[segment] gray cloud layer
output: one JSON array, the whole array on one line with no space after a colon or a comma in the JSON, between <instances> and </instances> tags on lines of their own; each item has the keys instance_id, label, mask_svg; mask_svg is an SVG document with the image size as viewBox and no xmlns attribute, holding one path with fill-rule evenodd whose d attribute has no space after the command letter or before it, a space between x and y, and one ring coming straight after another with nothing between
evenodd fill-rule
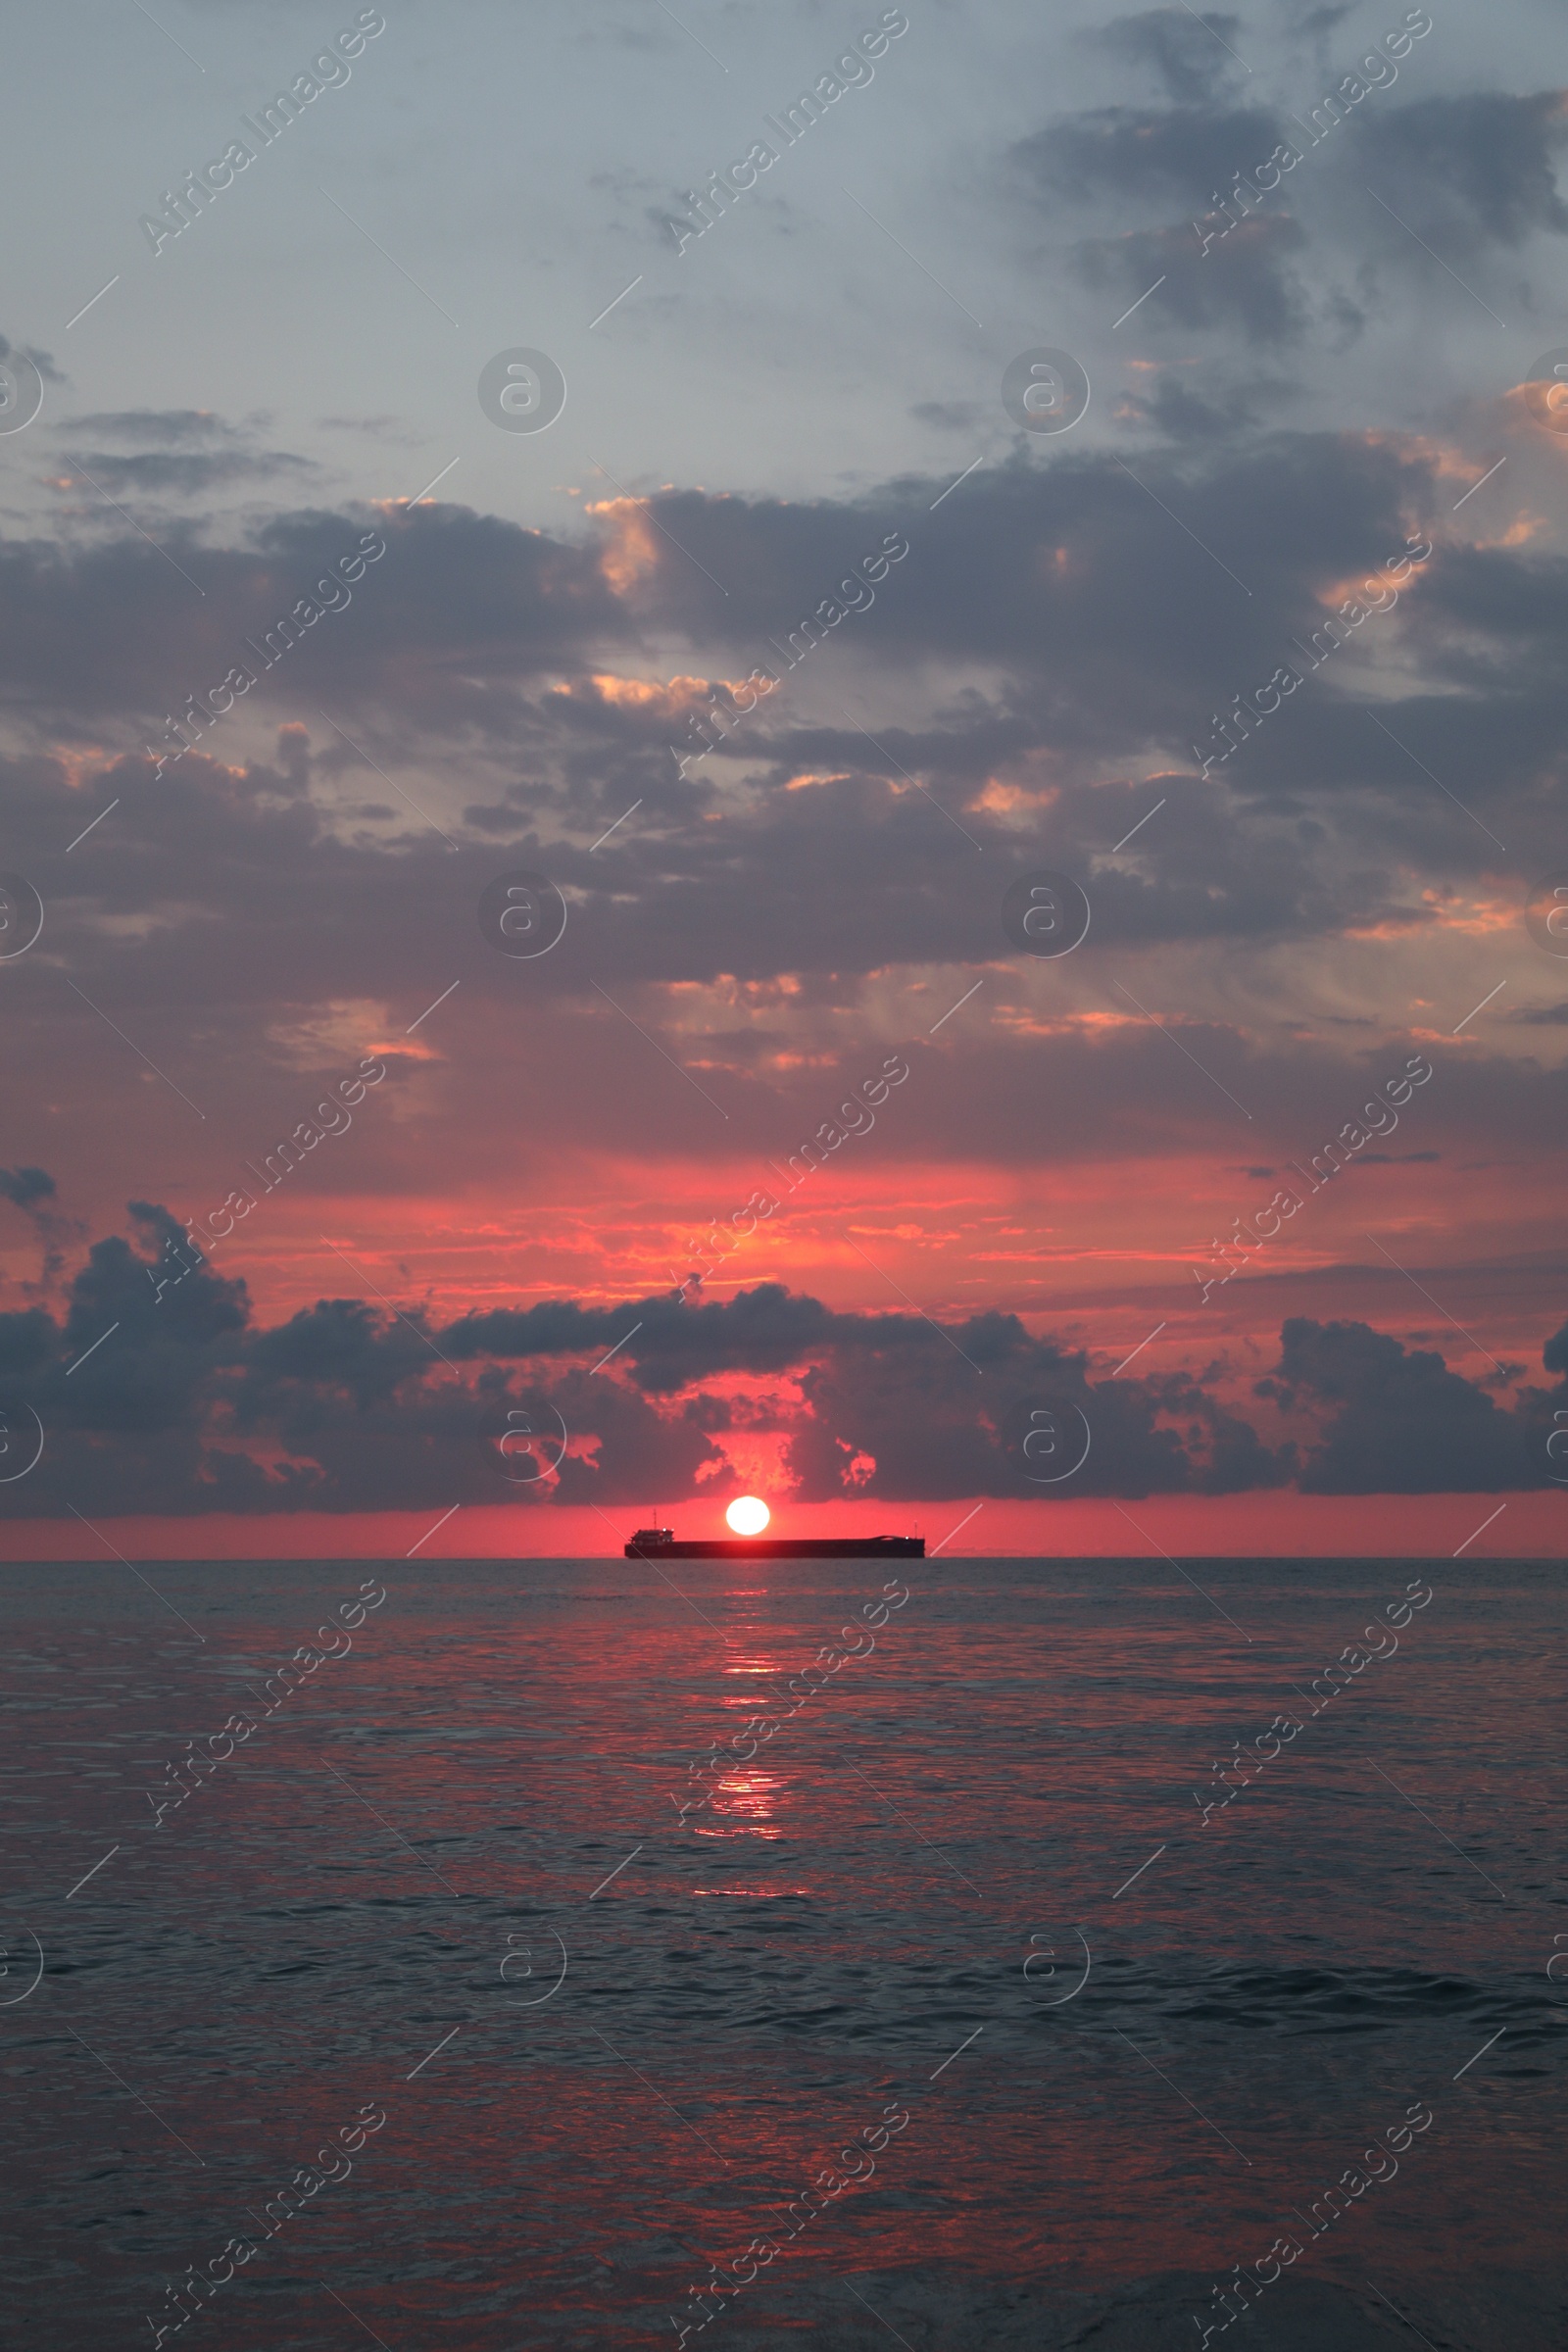
<instances>
[{"instance_id":1,"label":"gray cloud layer","mask_svg":"<svg viewBox=\"0 0 1568 2352\"><path fill-rule=\"evenodd\" d=\"M710 1434L731 1425L732 1405L705 1390L723 1376L798 1377L803 1402L752 1410L787 1435L785 1459L806 1501L860 1493L898 1502L977 1494L1042 1497L1238 1492L1291 1481L1318 1494L1508 1491L1546 1483L1545 1439L1568 1386L1528 1390L1509 1411L1428 1351L1414 1351L1357 1322L1287 1321L1275 1372L1255 1384L1258 1421L1242 1416L1186 1374L1091 1381L1085 1357L993 1310L941 1329L920 1315L842 1313L767 1283L718 1304L689 1304L667 1295L596 1310L565 1301L439 1321L328 1298L270 1329L254 1324L244 1284L193 1260L182 1227L155 1203L130 1203L137 1240L101 1239L73 1282L63 1321L41 1307L0 1317L0 1384L10 1427L24 1396L45 1425L44 1460L0 1496L8 1517L67 1512L409 1508L529 1499L630 1505L723 1465ZM509 1485L494 1441L514 1406L531 1432L551 1431L557 1413L576 1446L539 1486ZM1268 1403L1314 1420L1314 1439L1268 1444ZM1568 1373L1568 1325L1545 1348L1546 1369ZM1041 1479L1077 1455L1080 1427L1091 1434L1087 1457L1059 1484ZM619 1373L594 1375L590 1360L621 1341ZM1060 1452L1026 1443L1047 1412Z\"/></svg>"}]
</instances>

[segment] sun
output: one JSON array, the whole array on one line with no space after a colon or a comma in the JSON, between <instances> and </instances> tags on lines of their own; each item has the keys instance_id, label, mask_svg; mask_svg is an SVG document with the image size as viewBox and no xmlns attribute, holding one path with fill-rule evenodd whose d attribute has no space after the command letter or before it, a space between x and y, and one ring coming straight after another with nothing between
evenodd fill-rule
<instances>
[{"instance_id":1,"label":"sun","mask_svg":"<svg viewBox=\"0 0 1568 2352\"><path fill-rule=\"evenodd\" d=\"M728 1505L725 1516L729 1528L738 1536L756 1536L768 1526L771 1514L768 1505L760 1498L748 1495L737 1498Z\"/></svg>"}]
</instances>

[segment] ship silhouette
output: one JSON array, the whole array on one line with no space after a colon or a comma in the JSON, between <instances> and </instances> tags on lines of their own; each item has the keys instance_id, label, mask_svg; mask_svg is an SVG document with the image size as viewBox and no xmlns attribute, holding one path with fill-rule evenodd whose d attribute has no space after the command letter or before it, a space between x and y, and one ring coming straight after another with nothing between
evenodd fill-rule
<instances>
[{"instance_id":1,"label":"ship silhouette","mask_svg":"<svg viewBox=\"0 0 1568 2352\"><path fill-rule=\"evenodd\" d=\"M676 1541L672 1529L656 1527L637 1530L623 1547L625 1558L665 1559L728 1558L733 1559L862 1559L924 1558L924 1537L888 1535L820 1539L743 1537L706 1541Z\"/></svg>"}]
</instances>

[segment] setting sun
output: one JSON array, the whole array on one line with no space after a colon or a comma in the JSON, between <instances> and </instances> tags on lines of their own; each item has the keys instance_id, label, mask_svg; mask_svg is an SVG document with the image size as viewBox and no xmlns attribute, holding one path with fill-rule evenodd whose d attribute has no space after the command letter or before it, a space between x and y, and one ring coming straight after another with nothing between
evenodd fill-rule
<instances>
[{"instance_id":1,"label":"setting sun","mask_svg":"<svg viewBox=\"0 0 1568 2352\"><path fill-rule=\"evenodd\" d=\"M758 1497L748 1495L740 1497L731 1502L726 1511L726 1521L731 1530L738 1536L754 1536L760 1534L769 1524L770 1512L766 1503Z\"/></svg>"}]
</instances>

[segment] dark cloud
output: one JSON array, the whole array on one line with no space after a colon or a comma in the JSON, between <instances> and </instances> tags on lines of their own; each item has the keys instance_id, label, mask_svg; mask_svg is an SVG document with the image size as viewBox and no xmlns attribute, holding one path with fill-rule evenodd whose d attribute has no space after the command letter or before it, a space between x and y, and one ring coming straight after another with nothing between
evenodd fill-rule
<instances>
[{"instance_id":1,"label":"dark cloud","mask_svg":"<svg viewBox=\"0 0 1568 2352\"><path fill-rule=\"evenodd\" d=\"M893 1499L1007 1495L1042 1499L1192 1491L1215 1493L1281 1484L1283 1471L1253 1431L1186 1380L1089 1380L1087 1357L1049 1339L1034 1340L1013 1315L991 1312L940 1333L905 1318L858 1318L853 1339L841 1342L801 1376L807 1415L789 1442L785 1458L805 1499L823 1501L861 1493Z\"/></svg>"},{"instance_id":2,"label":"dark cloud","mask_svg":"<svg viewBox=\"0 0 1568 2352\"><path fill-rule=\"evenodd\" d=\"M1534 233L1568 231L1568 208L1558 194L1552 158L1568 137L1563 92L1551 91L1525 95L1480 92L1416 100L1376 115L1368 112L1363 137L1368 178L1395 205L1402 220L1445 255L1472 254L1489 245L1516 248Z\"/></svg>"},{"instance_id":3,"label":"dark cloud","mask_svg":"<svg viewBox=\"0 0 1568 2352\"><path fill-rule=\"evenodd\" d=\"M1151 395L1124 395L1116 414L1143 423L1168 441L1179 444L1222 441L1233 447L1239 435L1258 425L1268 415L1301 396L1300 384L1282 378L1258 378L1237 381L1229 363L1222 369L1207 369L1196 382L1190 373L1162 368Z\"/></svg>"},{"instance_id":4,"label":"dark cloud","mask_svg":"<svg viewBox=\"0 0 1568 2352\"><path fill-rule=\"evenodd\" d=\"M1191 218L1200 217L1227 188L1235 172L1266 159L1289 134L1282 118L1262 108L1187 105L1160 111L1116 106L1066 117L1015 146L1014 161L1042 203L1111 201L1123 207L1174 203Z\"/></svg>"},{"instance_id":5,"label":"dark cloud","mask_svg":"<svg viewBox=\"0 0 1568 2352\"><path fill-rule=\"evenodd\" d=\"M85 1230L78 1221L62 1213L58 1206L58 1190L55 1178L39 1166L20 1166L13 1170L0 1168L0 1196L28 1216L42 1249L39 1281L21 1285L25 1296L43 1296L54 1286L63 1270L68 1249L82 1238Z\"/></svg>"},{"instance_id":6,"label":"dark cloud","mask_svg":"<svg viewBox=\"0 0 1568 2352\"><path fill-rule=\"evenodd\" d=\"M1494 1491L1542 1483L1547 1393L1532 1391L1512 1413L1426 1353L1356 1323L1286 1322L1279 1364L1255 1395L1317 1420L1317 1441L1273 1447L1205 1382L1184 1374L1092 1379L1086 1354L994 1310L939 1326L923 1315L846 1313L766 1283L719 1304L685 1306L664 1296L599 1309L564 1301L433 1322L427 1314L324 1298L276 1327L256 1327L245 1285L199 1261L181 1225L155 1203L131 1202L135 1242L112 1236L92 1245L60 1322L39 1307L0 1317L0 1391L8 1407L31 1405L46 1428L45 1460L3 1497L13 1517L65 1511L345 1510L525 1499L627 1505L689 1493L725 1469L712 1435L738 1423L732 1399L706 1385L748 1378L764 1385L739 1421L777 1429L801 1498L1119 1495L1278 1487L1297 1467L1304 1493ZM552 1479L508 1485L493 1440L509 1415L534 1433L565 1425L567 1451L551 1455ZM1546 1347L1547 1370L1568 1364L1568 1330ZM801 1401L784 1403L768 1385L787 1372ZM619 1342L613 1375L594 1362Z\"/></svg>"},{"instance_id":7,"label":"dark cloud","mask_svg":"<svg viewBox=\"0 0 1568 2352\"><path fill-rule=\"evenodd\" d=\"M1120 21L1096 38L1158 65L1178 103L1162 109L1117 105L1066 115L1013 147L1010 160L1034 211L1059 223L1065 211L1095 214L1096 234L1071 246L1073 266L1085 284L1130 302L1140 296L1143 333L1167 325L1220 336L1238 327L1251 345L1299 343L1310 331L1333 351L1345 350L1404 287L1432 282L1416 239L1436 256L1478 258L1485 249L1518 249L1532 234L1568 229L1568 210L1557 191L1552 159L1568 132L1561 93L1474 92L1403 101L1389 94L1396 68L1383 59L1384 81L1371 86L1328 72L1319 100L1300 99L1295 116L1220 94L1231 62L1194 20L1162 12ZM1364 258L1370 241L1386 266L1374 276ZM1368 183L1397 218L1368 199ZM1348 128L1349 88L1359 92Z\"/></svg>"},{"instance_id":8,"label":"dark cloud","mask_svg":"<svg viewBox=\"0 0 1568 2352\"><path fill-rule=\"evenodd\" d=\"M481 1355L517 1358L596 1350L622 1339L634 1319L643 1327L622 1351L633 1383L651 1395L671 1394L697 1380L735 1370L760 1374L784 1370L833 1340L842 1321L814 1299L797 1297L769 1283L721 1304L684 1305L667 1297L642 1301L635 1307L586 1311L569 1302L549 1303L527 1310L499 1310L467 1316L442 1334L441 1347L457 1360Z\"/></svg>"},{"instance_id":9,"label":"dark cloud","mask_svg":"<svg viewBox=\"0 0 1568 2352\"><path fill-rule=\"evenodd\" d=\"M1450 905L1500 868L1509 898L1558 859L1553 808L1568 711L1557 648L1568 613L1568 567L1527 546L1443 547L1360 640L1387 649L1398 681L1369 718L1364 678L1331 662L1205 781L1191 772L1214 712L1260 685L1351 585L1452 496L1428 450L1342 434L1279 433L1212 449L1017 457L982 469L933 513L929 481L816 504L656 491L648 509L697 562L619 506L567 541L452 509L285 515L237 546L166 542L208 591L205 605L155 551L130 538L75 551L14 543L0 551L0 680L10 709L55 744L179 708L373 520L388 552L240 706L156 781L141 759L94 770L45 753L6 764L7 856L48 901L44 941L7 972L29 1100L53 1103L62 1067L78 1074L65 1107L90 1155L95 1102L114 1102L138 1185L201 1210L311 1107L297 1033L332 1004L399 1007L395 1037L455 980L463 986L427 1032L451 1057L393 1066L414 1110L317 1156L321 1182L410 1191L428 1181L440 1121L463 1121L474 1171L498 1164L497 1070L551 1107L524 1150L623 1145L628 1115L660 1152L719 1121L631 1024L682 1060L675 982L724 995L691 1039L735 1146L787 1155L860 1079L859 1027L917 1041L968 983L931 1001L933 964L996 970L973 1011L909 1055L914 1078L858 1152L1025 1164L1211 1147L1226 1089L1255 1115L1258 1155L1314 1152L1383 1073L1333 1010L1293 1046L1253 1032L1250 1003L1225 1019L1194 1018L1120 959L1193 942L1296 954L1322 940L1437 937ZM679 775L668 745L711 678L736 679L899 521L910 551L710 757ZM1046 864L1084 878L1095 907L1090 940L1061 971L1073 1013L1103 1026L1037 1035L1021 1013L1030 978L1001 927L1000 901L1013 875ZM1465 1040L1443 1064L1443 1113L1411 1145L1453 1152L1463 1122L1530 1153L1548 1127L1553 1079L1527 1054L1507 1063ZM482 888L513 865L543 866L572 899L561 949L528 967L493 955L474 919ZM65 984L57 960L208 1115L175 1180L164 1124L195 1118ZM1044 1084L1073 1114L1043 1132L1027 1107ZM875 685L893 715L853 725L858 685ZM42 1159L56 1148L42 1117L12 1148ZM800 985L787 1007L744 999L788 975ZM1168 1023L1163 1037L1115 983Z\"/></svg>"},{"instance_id":10,"label":"dark cloud","mask_svg":"<svg viewBox=\"0 0 1568 2352\"><path fill-rule=\"evenodd\" d=\"M180 448L217 441L238 445L249 440L248 430L212 412L188 410L136 410L114 412L95 412L63 420L59 429L69 434L107 437L134 444Z\"/></svg>"},{"instance_id":11,"label":"dark cloud","mask_svg":"<svg viewBox=\"0 0 1568 2352\"><path fill-rule=\"evenodd\" d=\"M636 799L682 821L756 808L731 790L740 779L795 803L770 820L819 858L821 832L873 823L913 776L971 837L922 801L919 825L949 830L956 855L1017 838L1017 824L972 808L992 778L1049 755L1089 843L1102 837L1093 798L1110 763L1161 755L1187 768L1215 710L1264 681L1322 623L1327 601L1400 550L1413 523L1444 501L1429 454L1346 436L1280 433L1226 443L1187 398L1184 420L1213 447L1139 453L1132 468L1086 452L1040 467L1026 453L978 474L932 514L932 484L906 480L857 503L801 504L660 492L646 502L660 533L624 510L570 543L445 507L380 517L388 555L258 683L242 711L304 719L325 742L322 775L356 773L370 800L408 811L319 719L329 710L389 776L458 739L473 829L489 837L581 826L590 843ZM1357 642L1229 765L1240 794L1360 796L1333 820L1393 853L1418 829L1427 856L1473 872L1488 837L1453 802L1437 810L1418 761L1474 768L1460 798L1507 840L1487 805L1529 795L1562 747L1568 705L1554 654L1568 606L1568 567L1521 547L1445 548ZM357 539L367 515L279 516L248 545L205 549L171 527L166 544L204 599L154 549L131 537L70 553L15 543L0 554L0 686L17 716L51 731L138 718L145 739L163 732L163 714L222 679ZM832 710L859 676L900 681L929 662L971 666L964 691L866 737ZM910 552L877 583L874 602L789 652L791 633L902 522ZM716 676L738 681L760 663L781 682L706 759L689 725ZM1353 672L1361 653L1415 654L1427 672L1386 715L1396 743L1370 726ZM1252 899L1261 862L1296 901L1312 877L1235 825L1234 802L1210 845ZM819 794L775 793L804 768L830 779ZM234 721L206 748L232 760ZM605 681L629 662L649 683Z\"/></svg>"},{"instance_id":12,"label":"dark cloud","mask_svg":"<svg viewBox=\"0 0 1568 2352\"><path fill-rule=\"evenodd\" d=\"M984 414L979 404L969 401L928 401L912 405L909 413L916 420L945 430L959 431L972 431L981 420Z\"/></svg>"},{"instance_id":13,"label":"dark cloud","mask_svg":"<svg viewBox=\"0 0 1568 2352\"><path fill-rule=\"evenodd\" d=\"M1490 1492L1520 1490L1544 1484L1546 1461L1531 1414L1504 1411L1478 1386L1449 1371L1438 1352L1412 1349L1357 1321L1320 1323L1293 1317L1283 1325L1280 1362L1271 1376L1256 1384L1256 1394L1289 1408L1304 1402L1322 1414L1322 1434L1300 1460L1298 1480L1302 1493L1326 1494Z\"/></svg>"},{"instance_id":14,"label":"dark cloud","mask_svg":"<svg viewBox=\"0 0 1568 2352\"><path fill-rule=\"evenodd\" d=\"M1368 1051L1359 1029L1287 1042L1250 1034L1245 1017L1195 1019L1122 958L1165 942L1307 943L1390 921L1399 904L1374 868L1340 876L1298 813L1181 779L1067 790L1026 835L968 809L984 857L901 778L852 772L804 790L747 796L666 781L598 852L588 846L636 795L580 811L568 847L517 814L501 839L454 854L414 815L383 838L336 816L329 787L385 790L349 753L326 776L294 736L273 760L220 770L194 757L153 785L130 763L74 792L49 763L15 766L7 777L12 852L50 899L45 942L11 969L13 1082L28 1099L52 1103L69 1069L66 1112L90 1166L107 1103L138 1178L203 1215L311 1109L324 1083L391 1029L390 1081L289 1189L422 1191L461 1132L465 1176L478 1181L563 1146L616 1152L634 1131L651 1153L696 1149L787 1158L875 1068L901 1037L911 1075L834 1164L893 1169L905 1155L1041 1166L1215 1148L1215 1120L1241 1122L1221 1087L1253 1115L1247 1146L1278 1161L1318 1151L1408 1050ZM1440 1072L1390 1148L1465 1153L1477 1132L1533 1157L1552 1128L1557 1078L1527 1055L1507 1060L1463 1040L1432 1054ZM1039 1028L1027 1009L1035 982L1003 932L1000 900L1013 874L1044 862L1086 873L1095 904L1092 935L1062 971L1085 1025ZM572 917L559 949L536 964L513 965L481 938L474 908L494 875L541 863L572 894ZM970 983L928 974L931 962L976 965L986 990L934 1039L925 1035ZM353 1051L298 1044L332 1004L353 1006ZM1147 866L1100 855L1164 801L1140 837L1158 849ZM931 741L887 731L892 760L931 774ZM715 1002L698 1015L662 992L678 981L714 989ZM204 1122L135 1055L95 1004L207 1115ZM504 1099L542 1106L519 1139L497 1110ZM456 981L462 986L418 1040L402 1032ZM1439 838L1450 805L1411 768ZM1366 802L1327 837L1336 853L1370 816ZM689 1065L717 1109L678 1076L649 1039ZM119 794L122 804L66 859L61 852ZM843 738L805 735L803 754L829 761ZM787 1000L762 994L782 974L809 976ZM1448 1028L1485 993L1486 982L1452 1004ZM743 1203L761 1167L710 1211ZM18 1140L44 1157L43 1120ZM41 949L68 957L75 996ZM436 1060L409 1058L427 1036L441 1043ZM1401 758L1361 718L1366 744ZM1042 1100L1068 1110L1042 1125Z\"/></svg>"},{"instance_id":15,"label":"dark cloud","mask_svg":"<svg viewBox=\"0 0 1568 2352\"><path fill-rule=\"evenodd\" d=\"M188 410L96 412L64 420L58 429L73 442L94 441L77 459L70 456L52 487L65 492L85 478L89 487L153 501L161 497L188 498L232 485L293 480L298 492L307 476L320 470L315 460L290 452L260 447L254 419L239 425L214 412Z\"/></svg>"},{"instance_id":16,"label":"dark cloud","mask_svg":"<svg viewBox=\"0 0 1568 2352\"><path fill-rule=\"evenodd\" d=\"M1090 45L1103 49L1118 59L1149 65L1160 78L1168 95L1182 104L1209 99L1227 76L1243 70L1232 45L1241 37L1241 19L1221 12L1198 12L1162 7L1120 18L1080 37Z\"/></svg>"},{"instance_id":17,"label":"dark cloud","mask_svg":"<svg viewBox=\"0 0 1568 2352\"><path fill-rule=\"evenodd\" d=\"M7 360L14 350L33 365L46 382L64 383L67 379L54 363L51 355L42 349L26 344L15 344L0 334L0 362Z\"/></svg>"},{"instance_id":18,"label":"dark cloud","mask_svg":"<svg viewBox=\"0 0 1568 2352\"><path fill-rule=\"evenodd\" d=\"M149 497L163 493L189 497L234 482L260 482L283 476L299 477L318 470L314 461L285 452L225 451L216 454L166 452L148 452L127 456L91 450L80 461L82 475L103 488ZM74 487L75 477L67 474L55 484L60 488Z\"/></svg>"},{"instance_id":19,"label":"dark cloud","mask_svg":"<svg viewBox=\"0 0 1568 2352\"><path fill-rule=\"evenodd\" d=\"M117 1235L96 1242L72 1284L60 1348L68 1362L82 1358L90 1347L96 1351L71 1375L72 1425L123 1434L159 1431L188 1416L207 1374L229 1355L233 1340L249 1319L245 1286L199 1265L189 1274L180 1274L179 1257L195 1262L178 1222L162 1206L136 1201L128 1204L147 1255ZM122 1345L96 1345L116 1323ZM158 1291L167 1278L167 1297Z\"/></svg>"},{"instance_id":20,"label":"dark cloud","mask_svg":"<svg viewBox=\"0 0 1568 2352\"><path fill-rule=\"evenodd\" d=\"M38 1167L23 1166L13 1170L0 1168L0 1197L23 1208L27 1208L38 1200L54 1197L57 1191L55 1180L44 1170Z\"/></svg>"},{"instance_id":21,"label":"dark cloud","mask_svg":"<svg viewBox=\"0 0 1568 2352\"><path fill-rule=\"evenodd\" d=\"M510 524L458 511L422 509L398 514L297 512L271 517L241 545L208 548L176 521L165 525L158 548L123 530L104 544L68 550L42 542L11 542L0 554L0 617L10 642L0 653L0 686L14 710L74 711L78 719L115 712L146 727L188 695L219 686L234 663L263 666L246 639L261 640L342 559L351 557L368 526L386 539L389 552L353 586L351 606L313 625L277 674L291 706L305 687L327 680L357 703L419 707L426 727L471 722L480 734L515 731L515 714L467 680L477 673L500 684L561 670L579 672L596 649L633 636L634 624L609 589L593 549L570 547Z\"/></svg>"},{"instance_id":22,"label":"dark cloud","mask_svg":"<svg viewBox=\"0 0 1568 2352\"><path fill-rule=\"evenodd\" d=\"M1332 4L1321 5L1306 12L1298 24L1301 37L1320 41L1355 12L1354 0L1332 0Z\"/></svg>"},{"instance_id":23,"label":"dark cloud","mask_svg":"<svg viewBox=\"0 0 1568 2352\"><path fill-rule=\"evenodd\" d=\"M1239 326L1251 344L1272 347L1299 340L1315 318L1327 317L1294 265L1307 238L1296 219L1283 215L1255 217L1239 224L1205 252L1192 224L1132 232L1119 238L1089 240L1075 249L1074 264L1085 284L1126 295L1149 292L1148 309L1157 309L1186 330ZM1333 318L1339 335L1354 331L1360 320L1352 309L1339 308Z\"/></svg>"}]
</instances>

